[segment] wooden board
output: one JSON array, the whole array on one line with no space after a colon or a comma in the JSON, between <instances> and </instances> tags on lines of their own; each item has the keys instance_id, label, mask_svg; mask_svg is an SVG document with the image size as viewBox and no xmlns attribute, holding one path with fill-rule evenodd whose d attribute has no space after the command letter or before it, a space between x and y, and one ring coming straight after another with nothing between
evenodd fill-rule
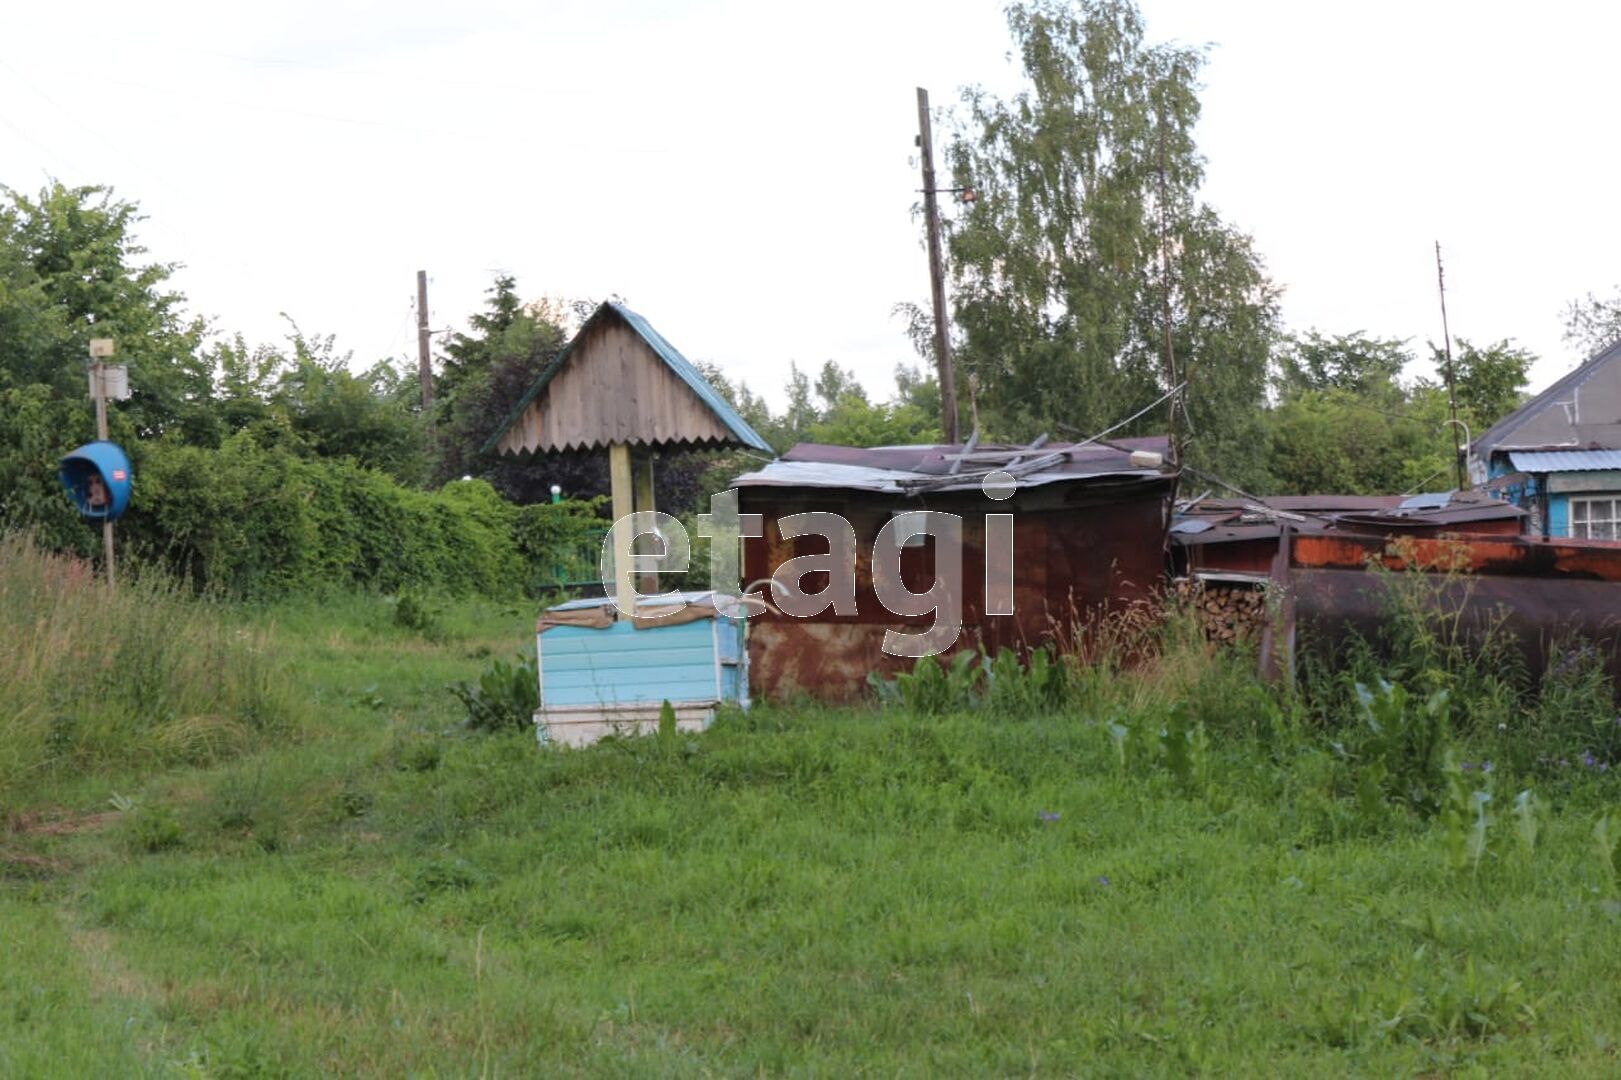
<instances>
[{"instance_id":1,"label":"wooden board","mask_svg":"<svg viewBox=\"0 0 1621 1080\"><path fill-rule=\"evenodd\" d=\"M627 325L614 319L604 319L591 326L538 397L504 433L497 447L502 453L549 452L598 448L616 443L640 446L680 443L734 443L735 437L691 388Z\"/></svg>"}]
</instances>

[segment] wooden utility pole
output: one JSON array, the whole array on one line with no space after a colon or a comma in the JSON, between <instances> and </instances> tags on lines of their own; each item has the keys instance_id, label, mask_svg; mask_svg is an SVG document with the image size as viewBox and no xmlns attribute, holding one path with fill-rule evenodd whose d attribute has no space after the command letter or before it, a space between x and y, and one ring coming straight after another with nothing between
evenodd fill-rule
<instances>
[{"instance_id":1,"label":"wooden utility pole","mask_svg":"<svg viewBox=\"0 0 1621 1080\"><path fill-rule=\"evenodd\" d=\"M97 338L90 341L91 369L91 386L95 409L97 439L103 442L109 441L108 414L107 409L104 360L113 355L115 345L112 338ZM116 590L114 551L113 522L110 518L103 518L102 525L105 570L110 594Z\"/></svg>"},{"instance_id":2,"label":"wooden utility pole","mask_svg":"<svg viewBox=\"0 0 1621 1080\"><path fill-rule=\"evenodd\" d=\"M919 122L918 146L920 150L928 251L930 266L936 359L941 396L944 438L946 443L959 443L957 405L945 294L944 270L942 260L936 182L933 160L931 123L928 92L920 86L917 90Z\"/></svg>"},{"instance_id":3,"label":"wooden utility pole","mask_svg":"<svg viewBox=\"0 0 1621 1080\"><path fill-rule=\"evenodd\" d=\"M1449 425L1453 436L1458 491L1466 490L1469 486L1465 453L1460 434L1460 423L1457 416L1457 405L1452 353L1445 301L1444 272L1439 241L1435 241L1438 285L1445 351L1445 377L1448 394L1449 410Z\"/></svg>"},{"instance_id":4,"label":"wooden utility pole","mask_svg":"<svg viewBox=\"0 0 1621 1080\"><path fill-rule=\"evenodd\" d=\"M1166 176L1165 120L1162 108L1160 115L1159 144L1158 192L1163 348L1163 359L1167 388L1173 388L1180 385L1177 376L1172 331L1172 318L1168 223L1168 198ZM1167 444L1170 465L1174 468L1179 467L1182 456L1177 427L1177 411L1182 405L1180 394L1172 393L1169 399L1167 421Z\"/></svg>"},{"instance_id":5,"label":"wooden utility pole","mask_svg":"<svg viewBox=\"0 0 1621 1080\"><path fill-rule=\"evenodd\" d=\"M417 275L417 311L419 378L423 411L432 426L432 407L434 402L433 379L431 366L429 321L427 301L427 275L425 270L418 270Z\"/></svg>"}]
</instances>

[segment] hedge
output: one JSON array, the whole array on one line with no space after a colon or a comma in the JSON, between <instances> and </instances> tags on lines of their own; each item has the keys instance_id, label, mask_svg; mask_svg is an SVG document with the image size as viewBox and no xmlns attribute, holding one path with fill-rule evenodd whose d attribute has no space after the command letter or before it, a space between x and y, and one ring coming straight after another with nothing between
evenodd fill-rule
<instances>
[{"instance_id":1,"label":"hedge","mask_svg":"<svg viewBox=\"0 0 1621 1080\"><path fill-rule=\"evenodd\" d=\"M404 487L386 475L343 460L305 458L284 449L263 447L241 434L212 449L155 442L140 444L132 509L119 526L122 540L140 558L160 562L201 589L213 589L249 599L336 589L394 591L418 589L453 595L514 596L542 591L561 557L589 548L607 525L597 515L602 499L523 507L505 501L483 480L454 481L433 492Z\"/></svg>"}]
</instances>

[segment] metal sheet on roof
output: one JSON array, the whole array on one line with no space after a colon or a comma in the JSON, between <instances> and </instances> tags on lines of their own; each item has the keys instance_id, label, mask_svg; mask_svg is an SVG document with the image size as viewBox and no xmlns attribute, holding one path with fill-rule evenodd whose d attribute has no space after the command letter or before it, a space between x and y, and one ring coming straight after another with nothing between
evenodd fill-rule
<instances>
[{"instance_id":1,"label":"metal sheet on roof","mask_svg":"<svg viewBox=\"0 0 1621 1080\"><path fill-rule=\"evenodd\" d=\"M1171 527L1171 532L1181 534L1194 534L1204 532L1214 527L1209 519L1193 518L1186 518L1176 521Z\"/></svg>"},{"instance_id":2,"label":"metal sheet on roof","mask_svg":"<svg viewBox=\"0 0 1621 1080\"><path fill-rule=\"evenodd\" d=\"M759 469L742 474L732 481L733 486L784 486L846 488L860 490L898 492L900 481L913 478L917 474L907 471L824 462L784 461L779 459Z\"/></svg>"},{"instance_id":3,"label":"metal sheet on roof","mask_svg":"<svg viewBox=\"0 0 1621 1080\"><path fill-rule=\"evenodd\" d=\"M738 487L776 486L783 487L814 487L859 490L889 494L907 494L905 484L922 479L939 479L938 475L922 474L911 471L827 462L779 460L739 476L731 482ZM1025 488L1055 483L1114 477L1131 478L1153 478L1162 475L1156 470L1133 470L1127 469L1096 472L1041 472L1018 477L1018 487ZM960 491L978 489L983 481L978 476L970 476L957 483L935 488L941 491Z\"/></svg>"},{"instance_id":4,"label":"metal sheet on roof","mask_svg":"<svg viewBox=\"0 0 1621 1080\"><path fill-rule=\"evenodd\" d=\"M1598 449L1582 450L1536 451L1513 451L1508 455L1513 466L1516 470L1528 473L1540 473L1621 469L1621 450Z\"/></svg>"},{"instance_id":5,"label":"metal sheet on roof","mask_svg":"<svg viewBox=\"0 0 1621 1080\"><path fill-rule=\"evenodd\" d=\"M950 474L964 448L962 444L919 445L863 448L800 442L781 456L783 461L861 466L935 476ZM1131 451L1146 449L1165 454L1168 441L1161 436L1087 444L1049 442L1038 448L1008 446L997 444L979 444L978 451L1002 451L1032 459L1063 453L1063 459L1042 468L1042 472L1083 474L1136 473L1142 471L1130 463ZM991 466L981 463L974 469L957 468L962 472L980 472Z\"/></svg>"},{"instance_id":6,"label":"metal sheet on roof","mask_svg":"<svg viewBox=\"0 0 1621 1080\"><path fill-rule=\"evenodd\" d=\"M1432 510L1444 508L1449 504L1452 498L1452 491L1442 492L1421 493L1402 500L1398 505L1401 510Z\"/></svg>"}]
</instances>

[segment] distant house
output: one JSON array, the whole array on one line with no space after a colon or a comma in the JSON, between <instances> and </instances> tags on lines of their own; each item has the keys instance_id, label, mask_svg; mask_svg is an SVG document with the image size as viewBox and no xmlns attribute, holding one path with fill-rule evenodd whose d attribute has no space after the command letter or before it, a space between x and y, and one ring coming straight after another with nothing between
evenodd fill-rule
<instances>
[{"instance_id":1,"label":"distant house","mask_svg":"<svg viewBox=\"0 0 1621 1080\"><path fill-rule=\"evenodd\" d=\"M1621 342L1601 352L1483 433L1472 442L1470 468L1474 480L1526 509L1530 517L1529 534L1552 538L1621 540Z\"/></svg>"}]
</instances>

